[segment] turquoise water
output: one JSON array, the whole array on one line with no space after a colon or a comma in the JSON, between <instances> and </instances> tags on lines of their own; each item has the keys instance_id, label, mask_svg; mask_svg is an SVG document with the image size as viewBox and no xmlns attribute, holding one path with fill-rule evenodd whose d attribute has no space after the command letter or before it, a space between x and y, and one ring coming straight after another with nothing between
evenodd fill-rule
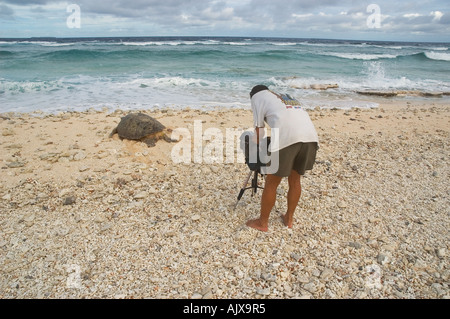
<instances>
[{"instance_id":1,"label":"turquoise water","mask_svg":"<svg viewBox=\"0 0 450 319\"><path fill-rule=\"evenodd\" d=\"M249 107L249 92L255 84L264 84L275 90L288 93L302 101L306 107L373 107L374 103L355 93L359 90L373 90L382 91L397 90L450 91L450 43L425 43L379 42L267 38L250 38L146 37L140 38L23 39L0 39L0 112L28 112L38 110L49 112L65 110L85 110L90 108L129 109L141 109L165 107ZM337 87L326 90L313 90L310 85L337 83Z\"/></svg>"}]
</instances>

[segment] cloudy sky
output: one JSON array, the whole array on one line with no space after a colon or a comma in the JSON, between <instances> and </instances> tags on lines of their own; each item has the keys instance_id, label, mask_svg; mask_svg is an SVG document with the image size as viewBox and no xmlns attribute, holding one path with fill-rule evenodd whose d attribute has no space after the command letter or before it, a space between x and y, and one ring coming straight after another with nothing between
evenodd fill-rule
<instances>
[{"instance_id":1,"label":"cloudy sky","mask_svg":"<svg viewBox=\"0 0 450 319\"><path fill-rule=\"evenodd\" d=\"M240 36L313 38L379 40L429 41L450 42L450 0L395 1L389 0L249 0L73 0L66 1L56 0L0 0L0 37L86 37L117 36Z\"/></svg>"}]
</instances>

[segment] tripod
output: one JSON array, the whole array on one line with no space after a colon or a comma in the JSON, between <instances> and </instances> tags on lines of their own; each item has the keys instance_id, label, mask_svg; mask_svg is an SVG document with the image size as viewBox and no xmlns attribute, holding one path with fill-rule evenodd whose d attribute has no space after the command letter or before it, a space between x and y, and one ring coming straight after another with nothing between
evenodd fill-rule
<instances>
[{"instance_id":1,"label":"tripod","mask_svg":"<svg viewBox=\"0 0 450 319\"><path fill-rule=\"evenodd\" d=\"M259 170L254 170L256 171L250 171L239 193L236 204L235 204L234 208L235 210L237 206L243 195L246 190L251 189L252 189L252 198L256 193L258 188L263 189L263 187L259 186L258 183L258 175L260 174L263 176ZM253 173L253 176L250 187L247 187L249 181L252 175Z\"/></svg>"},{"instance_id":2,"label":"tripod","mask_svg":"<svg viewBox=\"0 0 450 319\"><path fill-rule=\"evenodd\" d=\"M242 187L239 193L236 203L234 207L235 210L244 193L247 189L252 189L252 198L256 193L258 188L263 189L263 187L258 186L258 175L265 176L261 172L261 167L264 166L261 162L259 156L259 144L257 144L257 163L250 163L250 145L248 134L245 138L245 160L248 167L249 167L250 171L244 182ZM270 142L270 137L267 137L266 144L267 148ZM247 186L252 175L253 175L251 182L251 186L247 188Z\"/></svg>"}]
</instances>

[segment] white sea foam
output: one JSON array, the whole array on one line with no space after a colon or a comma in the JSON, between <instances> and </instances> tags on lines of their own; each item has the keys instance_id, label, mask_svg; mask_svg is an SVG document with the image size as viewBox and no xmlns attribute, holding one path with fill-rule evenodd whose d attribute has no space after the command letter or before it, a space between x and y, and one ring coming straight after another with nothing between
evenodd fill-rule
<instances>
[{"instance_id":1,"label":"white sea foam","mask_svg":"<svg viewBox=\"0 0 450 319\"><path fill-rule=\"evenodd\" d=\"M270 45L281 46L295 46L299 44L295 42L273 42L269 44L272 44Z\"/></svg>"},{"instance_id":2,"label":"white sea foam","mask_svg":"<svg viewBox=\"0 0 450 319\"><path fill-rule=\"evenodd\" d=\"M227 45L249 45L249 43L233 42L222 42L215 40L200 40L196 41L180 40L170 40L168 41L126 41L118 43L110 43L115 45L138 46L169 46L192 45L217 45L222 44Z\"/></svg>"},{"instance_id":3,"label":"white sea foam","mask_svg":"<svg viewBox=\"0 0 450 319\"><path fill-rule=\"evenodd\" d=\"M450 61L450 53L448 53L429 51L431 52L425 52L425 56L430 59L435 60L446 61Z\"/></svg>"},{"instance_id":4,"label":"white sea foam","mask_svg":"<svg viewBox=\"0 0 450 319\"><path fill-rule=\"evenodd\" d=\"M318 43L304 42L300 42L299 45L307 46L318 47L338 47L347 45L349 44L339 43Z\"/></svg>"},{"instance_id":5,"label":"white sea foam","mask_svg":"<svg viewBox=\"0 0 450 319\"><path fill-rule=\"evenodd\" d=\"M376 54L354 53L349 53L329 52L321 52L320 55L332 56L345 59L356 60L369 60L390 59L394 59L398 57L398 55L388 54Z\"/></svg>"},{"instance_id":6,"label":"white sea foam","mask_svg":"<svg viewBox=\"0 0 450 319\"><path fill-rule=\"evenodd\" d=\"M57 42L39 41L0 41L0 45L15 45L19 44L30 45L35 45L47 47L58 47L75 45L75 43L73 42L67 42L61 43Z\"/></svg>"},{"instance_id":7,"label":"white sea foam","mask_svg":"<svg viewBox=\"0 0 450 319\"><path fill-rule=\"evenodd\" d=\"M241 46L245 46L254 45L253 43L245 42L222 42L223 44L228 45ZM215 43L218 44L220 43Z\"/></svg>"},{"instance_id":8,"label":"white sea foam","mask_svg":"<svg viewBox=\"0 0 450 319\"><path fill-rule=\"evenodd\" d=\"M411 79L404 76L391 76L386 70L384 61L363 61L364 68L361 74L353 76L335 76L331 77L326 80L313 77L291 77L281 78L273 77L269 80L273 85L281 90L286 89L302 89L304 94L316 96L321 94L336 93L347 95L352 92L358 91L363 89L384 91L393 90L411 90L434 91L450 91L450 82L430 79ZM329 84L337 84L337 88L328 89L325 93L312 89L316 85L326 85Z\"/></svg>"},{"instance_id":9,"label":"white sea foam","mask_svg":"<svg viewBox=\"0 0 450 319\"><path fill-rule=\"evenodd\" d=\"M41 46L53 47L57 47L70 46L75 45L75 43L59 43L53 42L50 42L46 43L40 43Z\"/></svg>"},{"instance_id":10,"label":"white sea foam","mask_svg":"<svg viewBox=\"0 0 450 319\"><path fill-rule=\"evenodd\" d=\"M112 43L113 44L119 44L127 46L165 46L163 45L176 46L182 44L182 42L178 41L149 41L145 42L130 42Z\"/></svg>"},{"instance_id":11,"label":"white sea foam","mask_svg":"<svg viewBox=\"0 0 450 319\"><path fill-rule=\"evenodd\" d=\"M91 108L99 109L103 107L127 109L136 109L160 107L183 107L188 106L192 108L206 106L241 107L248 104L248 85L241 86L241 83L231 82L212 81L198 78L186 78L174 76L147 78L141 78L137 75L116 79L101 77L81 76L65 77L55 81L0 81L0 112L14 111L19 112L31 112L37 110L52 112L63 110L70 110L79 111Z\"/></svg>"},{"instance_id":12,"label":"white sea foam","mask_svg":"<svg viewBox=\"0 0 450 319\"><path fill-rule=\"evenodd\" d=\"M204 79L190 78L185 78L176 76L174 77L165 77L149 79L142 79L133 81L133 83L140 83L148 86L169 87L201 87L214 86L218 85L218 83L210 81Z\"/></svg>"},{"instance_id":13,"label":"white sea foam","mask_svg":"<svg viewBox=\"0 0 450 319\"><path fill-rule=\"evenodd\" d=\"M446 47L429 47L431 48L427 48L427 49L435 51L446 51L449 49Z\"/></svg>"}]
</instances>

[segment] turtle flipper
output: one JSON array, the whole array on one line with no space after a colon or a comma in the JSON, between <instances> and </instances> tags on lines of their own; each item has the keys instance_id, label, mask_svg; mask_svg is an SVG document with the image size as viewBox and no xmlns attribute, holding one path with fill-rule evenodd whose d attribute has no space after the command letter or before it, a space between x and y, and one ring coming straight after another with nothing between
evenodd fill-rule
<instances>
[{"instance_id":1,"label":"turtle flipper","mask_svg":"<svg viewBox=\"0 0 450 319\"><path fill-rule=\"evenodd\" d=\"M166 134L165 135L164 133L163 138L166 142L171 143L178 142L178 141L173 139Z\"/></svg>"},{"instance_id":2,"label":"turtle flipper","mask_svg":"<svg viewBox=\"0 0 450 319\"><path fill-rule=\"evenodd\" d=\"M109 138L111 138L115 135L114 134L118 133L117 128L118 127L114 128L112 132L110 133Z\"/></svg>"},{"instance_id":3,"label":"turtle flipper","mask_svg":"<svg viewBox=\"0 0 450 319\"><path fill-rule=\"evenodd\" d=\"M156 146L156 141L158 141L154 138L150 137L147 137L141 140L141 141L147 145L148 147L152 147Z\"/></svg>"}]
</instances>

